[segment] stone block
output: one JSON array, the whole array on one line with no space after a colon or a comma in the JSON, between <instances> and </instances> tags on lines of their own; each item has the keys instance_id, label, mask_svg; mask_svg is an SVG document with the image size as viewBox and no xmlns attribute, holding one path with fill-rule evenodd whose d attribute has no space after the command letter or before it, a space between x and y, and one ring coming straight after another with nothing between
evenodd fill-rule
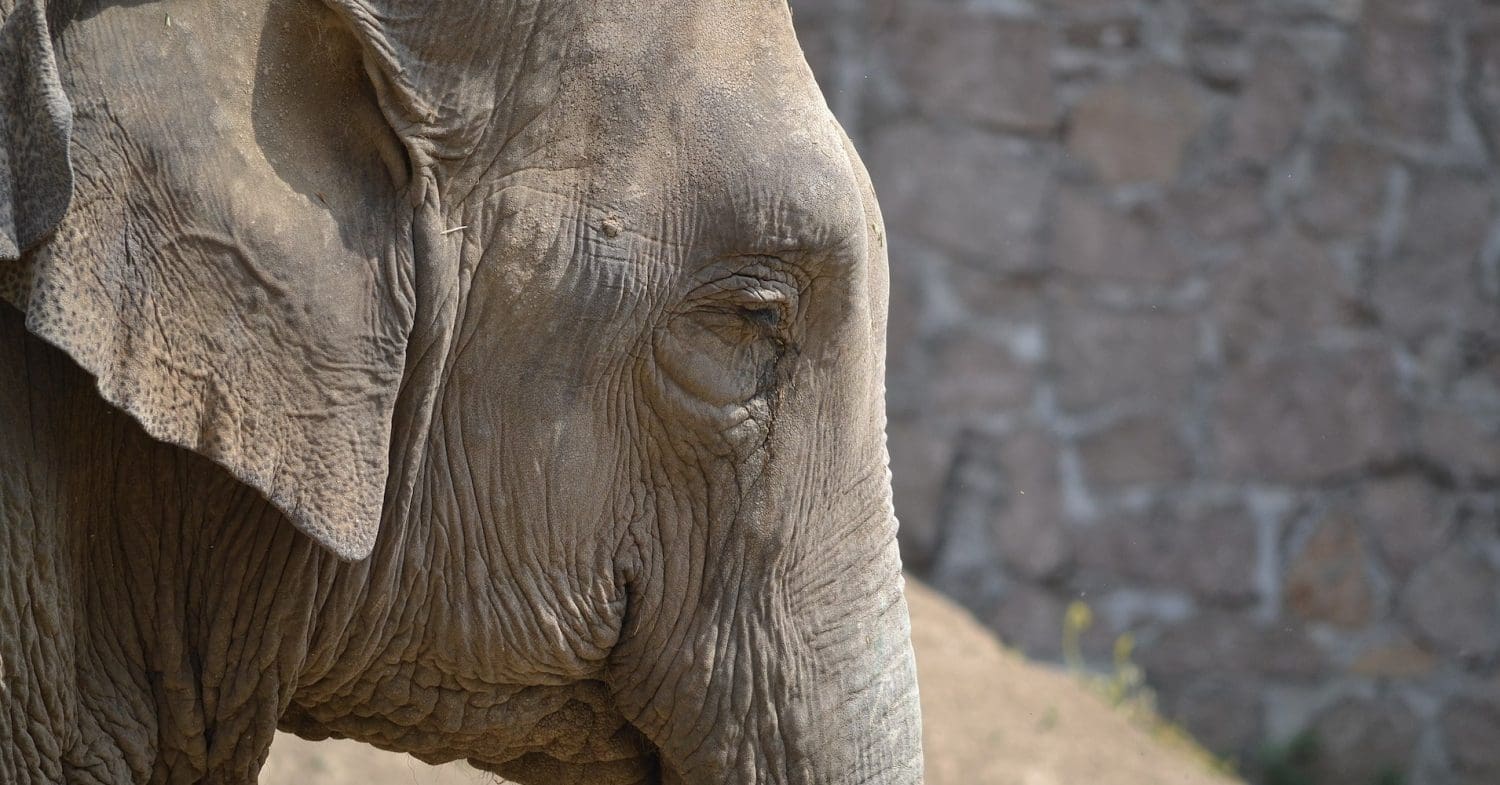
<instances>
[{"instance_id":1,"label":"stone block","mask_svg":"<svg viewBox=\"0 0 1500 785\"><path fill-rule=\"evenodd\" d=\"M1056 661L1061 658L1061 643L1067 604L1054 593L1024 582L1011 583L988 623L1004 643L1018 649L1030 657Z\"/></svg>"},{"instance_id":2,"label":"stone block","mask_svg":"<svg viewBox=\"0 0 1500 785\"><path fill-rule=\"evenodd\" d=\"M1337 351L1306 352L1262 358L1230 369L1220 384L1214 403L1212 434L1222 474L1228 479L1247 481L1302 482L1319 480L1393 460L1402 451L1402 420L1391 353L1378 347Z\"/></svg>"},{"instance_id":3,"label":"stone block","mask_svg":"<svg viewBox=\"0 0 1500 785\"><path fill-rule=\"evenodd\" d=\"M1210 115L1209 110L1193 81L1180 71L1155 65L1145 67L1119 80L1105 83L1083 97L1073 109L1067 139L1067 152L1088 163L1101 179L1109 183L1166 183L1178 178L1188 147Z\"/></svg>"},{"instance_id":4,"label":"stone block","mask_svg":"<svg viewBox=\"0 0 1500 785\"><path fill-rule=\"evenodd\" d=\"M923 386L925 391L924 406L937 417L971 420L1027 406L1031 400L1035 370L1017 359L1005 343L970 329L960 327L937 335L932 339L930 361Z\"/></svg>"},{"instance_id":5,"label":"stone block","mask_svg":"<svg viewBox=\"0 0 1500 785\"><path fill-rule=\"evenodd\" d=\"M1400 249L1402 253L1417 257L1433 257L1473 258L1485 242L1495 210L1494 190L1487 181L1466 175L1439 170L1418 171L1413 183L1410 211Z\"/></svg>"},{"instance_id":6,"label":"stone block","mask_svg":"<svg viewBox=\"0 0 1500 785\"><path fill-rule=\"evenodd\" d=\"M1221 89L1239 89L1251 70L1253 56L1242 32L1191 27L1187 39L1188 62L1194 75L1210 86Z\"/></svg>"},{"instance_id":7,"label":"stone block","mask_svg":"<svg viewBox=\"0 0 1500 785\"><path fill-rule=\"evenodd\" d=\"M1282 156L1289 150L1307 119L1314 95L1315 77L1309 68L1285 45L1259 46L1254 68L1230 116L1229 155L1233 158L1261 165L1269 164Z\"/></svg>"},{"instance_id":8,"label":"stone block","mask_svg":"<svg viewBox=\"0 0 1500 785\"><path fill-rule=\"evenodd\" d=\"M1175 191L1170 198L1171 222L1174 228L1182 228L1199 240L1211 243L1240 242L1263 232L1269 224L1270 216L1261 200L1259 180L1252 177L1240 176L1224 180L1212 181Z\"/></svg>"},{"instance_id":9,"label":"stone block","mask_svg":"<svg viewBox=\"0 0 1500 785\"><path fill-rule=\"evenodd\" d=\"M1243 604L1256 598L1256 524L1248 512L1237 506L1183 504L1158 507L1140 515L1111 515L1078 532L1075 538L1080 577L1110 586L1131 585L1188 590L1206 602Z\"/></svg>"},{"instance_id":10,"label":"stone block","mask_svg":"<svg viewBox=\"0 0 1500 785\"><path fill-rule=\"evenodd\" d=\"M894 71L919 108L932 117L956 117L1010 131L1045 133L1056 124L1058 115L1050 67L1050 33L1045 23L974 12L951 6L901 5L887 42Z\"/></svg>"},{"instance_id":11,"label":"stone block","mask_svg":"<svg viewBox=\"0 0 1500 785\"><path fill-rule=\"evenodd\" d=\"M1309 728L1318 743L1311 779L1321 785L1374 785L1390 774L1404 775L1413 758L1422 730L1422 724L1406 706L1394 697L1380 698L1349 697L1336 702L1318 715Z\"/></svg>"},{"instance_id":12,"label":"stone block","mask_svg":"<svg viewBox=\"0 0 1500 785\"><path fill-rule=\"evenodd\" d=\"M1095 0L1050 0L1049 10L1061 32L1062 43L1068 47L1096 54L1111 55L1133 51L1140 46L1143 33L1144 16L1140 9L1125 4Z\"/></svg>"},{"instance_id":13,"label":"stone block","mask_svg":"<svg viewBox=\"0 0 1500 785\"><path fill-rule=\"evenodd\" d=\"M1455 408L1429 408L1422 411L1419 429L1419 438L1422 454L1455 475L1463 482L1472 484L1482 481L1494 481L1500 477L1500 418L1485 420L1474 413Z\"/></svg>"},{"instance_id":14,"label":"stone block","mask_svg":"<svg viewBox=\"0 0 1500 785\"><path fill-rule=\"evenodd\" d=\"M1166 716L1189 730L1196 741L1217 755L1248 760L1254 753L1260 739L1264 717L1264 685L1254 678L1242 674L1228 675L1212 675L1185 680L1182 684L1169 686L1166 690L1167 699L1162 707Z\"/></svg>"},{"instance_id":15,"label":"stone block","mask_svg":"<svg viewBox=\"0 0 1500 785\"><path fill-rule=\"evenodd\" d=\"M1159 416L1133 416L1082 437L1077 444L1086 480L1091 484L1112 489L1124 486L1163 484L1184 480L1190 475L1192 462L1189 449L1176 425L1167 418Z\"/></svg>"},{"instance_id":16,"label":"stone block","mask_svg":"<svg viewBox=\"0 0 1500 785\"><path fill-rule=\"evenodd\" d=\"M1071 274L1104 280L1162 283L1177 279L1192 270L1192 259L1174 247L1164 229L1161 216L1154 210L1145 207L1119 208L1107 204L1100 198L1077 189L1063 189L1058 196L1054 231L1053 258L1056 267Z\"/></svg>"},{"instance_id":17,"label":"stone block","mask_svg":"<svg viewBox=\"0 0 1500 785\"><path fill-rule=\"evenodd\" d=\"M1430 311L1433 320L1405 344L1403 372L1412 392L1423 408L1422 416L1441 413L1451 426L1467 421L1475 430L1470 433L1449 433L1450 444L1438 445L1440 454L1471 463L1487 461L1486 450L1493 452L1495 435L1500 432L1500 305L1485 307L1477 298L1455 294L1450 301L1453 311L1443 316L1437 308ZM1460 469L1457 474L1469 476L1473 469ZM1445 318L1451 321L1446 326L1435 321ZM1478 324L1479 320L1489 320L1491 325ZM1466 312L1465 305L1476 308Z\"/></svg>"},{"instance_id":18,"label":"stone block","mask_svg":"<svg viewBox=\"0 0 1500 785\"><path fill-rule=\"evenodd\" d=\"M1395 256L1375 264L1370 295L1382 323L1408 341L1418 341L1437 331L1451 332L1466 326L1468 322L1494 321L1496 304L1481 300L1478 284L1478 258L1494 214L1494 200L1491 186L1482 180L1431 171L1415 178L1406 230Z\"/></svg>"},{"instance_id":19,"label":"stone block","mask_svg":"<svg viewBox=\"0 0 1500 785\"><path fill-rule=\"evenodd\" d=\"M1193 0L1187 4L1187 18L1184 44L1188 61L1195 75L1211 86L1221 89L1237 89L1251 69L1252 55L1248 34L1255 14L1253 4L1244 0Z\"/></svg>"},{"instance_id":20,"label":"stone block","mask_svg":"<svg viewBox=\"0 0 1500 785\"><path fill-rule=\"evenodd\" d=\"M1001 322L1013 325L1025 323L1036 324L1043 320L1045 299L1041 291L1046 282L1040 277L1028 274L1010 275L984 259L975 261L961 261L949 267L947 272L948 296L962 308L966 315L992 322Z\"/></svg>"},{"instance_id":21,"label":"stone block","mask_svg":"<svg viewBox=\"0 0 1500 785\"><path fill-rule=\"evenodd\" d=\"M1500 700L1461 696L1454 699L1442 712L1440 723L1446 749L1455 766L1460 785L1490 785L1500 781L1500 714Z\"/></svg>"},{"instance_id":22,"label":"stone block","mask_svg":"<svg viewBox=\"0 0 1500 785\"><path fill-rule=\"evenodd\" d=\"M1414 474L1370 480L1361 490L1358 502L1358 512L1365 530L1370 534L1382 557L1384 564L1397 576L1404 576L1439 552L1443 548L1451 533L1453 520L1449 511L1440 509L1435 491L1425 479Z\"/></svg>"},{"instance_id":23,"label":"stone block","mask_svg":"<svg viewBox=\"0 0 1500 785\"><path fill-rule=\"evenodd\" d=\"M1227 676L1256 675L1301 682L1310 682L1324 676L1328 666L1327 658L1300 626L1282 623L1262 624L1246 616L1220 612L1207 612L1168 627L1154 638L1143 642L1141 661L1154 681L1179 681L1191 675L1218 674Z\"/></svg>"},{"instance_id":24,"label":"stone block","mask_svg":"<svg viewBox=\"0 0 1500 785\"><path fill-rule=\"evenodd\" d=\"M1257 8L1261 0L1188 0L1187 5L1191 25L1208 29L1229 31L1246 30L1254 20Z\"/></svg>"},{"instance_id":25,"label":"stone block","mask_svg":"<svg viewBox=\"0 0 1500 785\"><path fill-rule=\"evenodd\" d=\"M1481 661L1500 653L1500 574L1477 552L1456 543L1419 567L1409 580L1400 597L1401 613L1409 626L1420 638L1444 655L1462 660Z\"/></svg>"},{"instance_id":26,"label":"stone block","mask_svg":"<svg viewBox=\"0 0 1500 785\"><path fill-rule=\"evenodd\" d=\"M1109 54L1131 51L1137 49L1141 41L1142 28L1140 18L1128 10L1122 8L1120 13L1111 15L1102 14L1097 16L1070 19L1065 22L1062 33L1063 43L1070 47Z\"/></svg>"},{"instance_id":27,"label":"stone block","mask_svg":"<svg viewBox=\"0 0 1500 785\"><path fill-rule=\"evenodd\" d=\"M1492 7L1481 9L1474 24L1468 29L1466 38L1468 57L1465 79L1465 93L1471 109L1485 137L1491 156L1500 156L1500 8Z\"/></svg>"},{"instance_id":28,"label":"stone block","mask_svg":"<svg viewBox=\"0 0 1500 785\"><path fill-rule=\"evenodd\" d=\"M1229 363L1241 362L1258 347L1280 350L1310 343L1322 332L1330 328L1351 326L1356 322L1357 294L1326 250L1294 231L1282 231L1252 242L1244 254L1223 264L1217 272L1213 294L1214 312L1218 321L1222 348Z\"/></svg>"},{"instance_id":29,"label":"stone block","mask_svg":"<svg viewBox=\"0 0 1500 785\"><path fill-rule=\"evenodd\" d=\"M1051 331L1057 368L1058 400L1066 409L1085 409L1109 403L1145 402L1168 407L1187 398L1193 381L1198 352L1198 325L1195 316L1163 310L1123 311L1093 305L1076 296L1064 294L1053 312Z\"/></svg>"},{"instance_id":30,"label":"stone block","mask_svg":"<svg viewBox=\"0 0 1500 785\"><path fill-rule=\"evenodd\" d=\"M1454 52L1449 44L1443 22L1421 4L1398 0L1372 0L1359 25L1355 68L1358 78L1358 94L1363 117L1374 128L1404 142L1440 145L1447 140L1451 109L1448 102L1450 75L1454 70Z\"/></svg>"},{"instance_id":31,"label":"stone block","mask_svg":"<svg viewBox=\"0 0 1500 785\"><path fill-rule=\"evenodd\" d=\"M939 547L927 576L940 589L957 599L979 617L986 618L994 611L1004 585L1004 570L995 555L991 523L1003 500L1000 442L990 433L967 428L956 435L952 463L945 482L941 504Z\"/></svg>"},{"instance_id":32,"label":"stone block","mask_svg":"<svg viewBox=\"0 0 1500 785\"><path fill-rule=\"evenodd\" d=\"M1006 437L1000 447L1001 503L992 524L998 558L1010 569L1026 578L1042 580L1057 576L1072 561L1071 547L1062 509L1057 439L1051 435L1038 429L1029 429Z\"/></svg>"},{"instance_id":33,"label":"stone block","mask_svg":"<svg viewBox=\"0 0 1500 785\"><path fill-rule=\"evenodd\" d=\"M1319 237L1353 237L1371 233L1383 209L1394 159L1386 150L1347 134L1337 134L1318 143L1315 149L1309 186L1294 202L1296 214L1308 231Z\"/></svg>"},{"instance_id":34,"label":"stone block","mask_svg":"<svg viewBox=\"0 0 1500 785\"><path fill-rule=\"evenodd\" d=\"M1298 617L1308 621L1318 621L1345 628L1360 628L1372 620L1373 592L1367 569L1367 554L1359 528L1352 514L1344 510L1335 510L1320 521L1299 552L1292 557L1284 578L1284 599L1289 610Z\"/></svg>"},{"instance_id":35,"label":"stone block","mask_svg":"<svg viewBox=\"0 0 1500 785\"><path fill-rule=\"evenodd\" d=\"M1477 411L1487 411L1500 416L1500 300L1486 307L1484 303L1477 303L1477 309L1469 314L1464 328L1449 336L1451 364L1445 378L1451 381L1451 399L1466 403Z\"/></svg>"},{"instance_id":36,"label":"stone block","mask_svg":"<svg viewBox=\"0 0 1500 785\"><path fill-rule=\"evenodd\" d=\"M906 122L877 130L867 149L869 167L893 241L899 234L919 239L939 249L985 261L994 272L1037 269L1036 236L1050 188L1051 172L1046 160L1000 138L972 128L942 129L916 122Z\"/></svg>"},{"instance_id":37,"label":"stone block","mask_svg":"<svg viewBox=\"0 0 1500 785\"><path fill-rule=\"evenodd\" d=\"M895 510L899 523L899 538L904 560L915 569L926 569L934 558L942 536L940 528L944 489L953 460L954 448L952 435L927 422L913 418L893 418L887 426Z\"/></svg>"},{"instance_id":38,"label":"stone block","mask_svg":"<svg viewBox=\"0 0 1500 785\"><path fill-rule=\"evenodd\" d=\"M1399 634L1380 640L1362 648L1356 653L1349 666L1350 673L1373 678L1394 680L1423 678L1432 673L1437 664L1436 657L1417 643L1404 635Z\"/></svg>"},{"instance_id":39,"label":"stone block","mask_svg":"<svg viewBox=\"0 0 1500 785\"><path fill-rule=\"evenodd\" d=\"M1300 20L1309 17L1332 20L1346 23L1358 20L1363 12L1365 0L1271 0L1267 4L1273 12L1291 20Z\"/></svg>"}]
</instances>

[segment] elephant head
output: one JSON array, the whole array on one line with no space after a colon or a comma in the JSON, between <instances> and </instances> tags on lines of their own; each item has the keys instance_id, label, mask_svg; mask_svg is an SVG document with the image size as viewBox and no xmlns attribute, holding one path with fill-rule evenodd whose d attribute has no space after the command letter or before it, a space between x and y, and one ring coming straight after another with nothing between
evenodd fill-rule
<instances>
[{"instance_id":1,"label":"elephant head","mask_svg":"<svg viewBox=\"0 0 1500 785\"><path fill-rule=\"evenodd\" d=\"M272 717L307 735L342 734L438 760L462 757L521 781L912 783L921 781L918 711L885 453L882 373L887 282L881 221L866 174L814 85L781 0L369 0L51 4L0 0L0 292L25 313L28 330L60 348L94 377L99 393L156 439L206 457L259 493L325 553L281 574L290 588L308 572L310 631Z\"/></svg>"}]
</instances>

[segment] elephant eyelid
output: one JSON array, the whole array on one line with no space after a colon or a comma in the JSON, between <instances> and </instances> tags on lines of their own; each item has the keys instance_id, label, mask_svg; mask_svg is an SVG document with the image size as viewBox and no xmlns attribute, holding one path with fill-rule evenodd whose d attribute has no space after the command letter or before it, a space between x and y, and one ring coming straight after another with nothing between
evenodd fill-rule
<instances>
[{"instance_id":1,"label":"elephant eyelid","mask_svg":"<svg viewBox=\"0 0 1500 785\"><path fill-rule=\"evenodd\" d=\"M718 280L699 288L690 299L689 305L692 310L713 314L734 316L761 332L777 332L792 322L795 316L798 297L798 290L788 282L770 281L738 275Z\"/></svg>"}]
</instances>

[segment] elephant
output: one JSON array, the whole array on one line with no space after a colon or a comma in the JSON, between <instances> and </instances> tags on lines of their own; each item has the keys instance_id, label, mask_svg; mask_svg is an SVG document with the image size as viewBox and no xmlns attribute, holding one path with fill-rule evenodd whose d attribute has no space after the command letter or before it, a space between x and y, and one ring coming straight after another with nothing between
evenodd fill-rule
<instances>
[{"instance_id":1,"label":"elephant","mask_svg":"<svg viewBox=\"0 0 1500 785\"><path fill-rule=\"evenodd\" d=\"M920 716L886 453L883 374L888 278L883 224L867 173L812 79L782 0L0 0L0 545L0 781L7 783L254 783L278 727L309 738L352 738L435 762L460 759L519 783L920 783Z\"/></svg>"}]
</instances>

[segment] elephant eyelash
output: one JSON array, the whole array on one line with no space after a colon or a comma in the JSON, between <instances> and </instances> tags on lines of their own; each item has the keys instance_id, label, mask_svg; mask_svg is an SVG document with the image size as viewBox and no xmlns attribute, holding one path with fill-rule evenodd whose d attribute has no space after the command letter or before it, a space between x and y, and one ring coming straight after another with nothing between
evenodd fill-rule
<instances>
[{"instance_id":1,"label":"elephant eyelash","mask_svg":"<svg viewBox=\"0 0 1500 785\"><path fill-rule=\"evenodd\" d=\"M785 310L777 304L767 303L757 303L757 304L742 306L740 310L747 320L760 327L770 330L778 329L783 323Z\"/></svg>"},{"instance_id":2,"label":"elephant eyelash","mask_svg":"<svg viewBox=\"0 0 1500 785\"><path fill-rule=\"evenodd\" d=\"M797 322L804 287L796 268L777 257L741 256L724 260L717 268L717 274L688 293L684 301L685 311L710 330L731 343L768 340L781 347L791 342L794 326Z\"/></svg>"},{"instance_id":3,"label":"elephant eyelash","mask_svg":"<svg viewBox=\"0 0 1500 785\"><path fill-rule=\"evenodd\" d=\"M728 318L762 336L779 336L793 320L795 314L796 290L784 285L714 286L715 291L696 305L695 310L717 319Z\"/></svg>"}]
</instances>

